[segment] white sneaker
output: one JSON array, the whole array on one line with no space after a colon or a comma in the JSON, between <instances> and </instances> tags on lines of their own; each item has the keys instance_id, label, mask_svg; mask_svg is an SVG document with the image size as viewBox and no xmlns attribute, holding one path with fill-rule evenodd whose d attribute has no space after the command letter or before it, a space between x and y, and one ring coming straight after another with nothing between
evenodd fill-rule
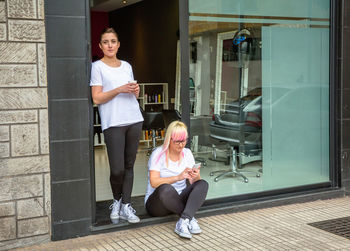
<instances>
[{"instance_id":1,"label":"white sneaker","mask_svg":"<svg viewBox=\"0 0 350 251\"><path fill-rule=\"evenodd\" d=\"M192 236L189 230L189 219L186 219L180 218L176 224L175 231L179 236L190 239Z\"/></svg>"},{"instance_id":2,"label":"white sneaker","mask_svg":"<svg viewBox=\"0 0 350 251\"><path fill-rule=\"evenodd\" d=\"M121 200L121 198L119 201L115 200L112 201L114 202L110 205L109 209L111 209L112 210L110 215L110 219L113 220L119 219L120 208Z\"/></svg>"},{"instance_id":3,"label":"white sneaker","mask_svg":"<svg viewBox=\"0 0 350 251\"><path fill-rule=\"evenodd\" d=\"M122 204L121 207L120 214L119 214L121 219L127 220L130 223L138 223L140 221L139 217L135 215L136 211L131 207L130 203L126 204Z\"/></svg>"},{"instance_id":4,"label":"white sneaker","mask_svg":"<svg viewBox=\"0 0 350 251\"><path fill-rule=\"evenodd\" d=\"M198 234L202 232L201 228L200 228L197 220L193 217L189 223L189 230L191 234Z\"/></svg>"}]
</instances>

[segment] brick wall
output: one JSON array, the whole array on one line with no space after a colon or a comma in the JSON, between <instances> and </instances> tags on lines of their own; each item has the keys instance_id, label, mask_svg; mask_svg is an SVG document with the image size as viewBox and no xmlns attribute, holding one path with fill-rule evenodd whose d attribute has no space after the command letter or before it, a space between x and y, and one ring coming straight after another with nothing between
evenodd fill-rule
<instances>
[{"instance_id":1,"label":"brick wall","mask_svg":"<svg viewBox=\"0 0 350 251\"><path fill-rule=\"evenodd\" d=\"M0 250L50 240L50 216L51 212L50 189L50 178L48 128L48 110L46 68L46 55L44 9L44 0L0 0Z\"/></svg>"}]
</instances>

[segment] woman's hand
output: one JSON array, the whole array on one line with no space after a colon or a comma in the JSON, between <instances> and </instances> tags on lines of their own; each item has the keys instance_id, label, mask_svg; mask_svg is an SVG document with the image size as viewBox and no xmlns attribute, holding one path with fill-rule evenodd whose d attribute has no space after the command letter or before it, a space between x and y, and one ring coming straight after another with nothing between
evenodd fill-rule
<instances>
[{"instance_id":1,"label":"woman's hand","mask_svg":"<svg viewBox=\"0 0 350 251\"><path fill-rule=\"evenodd\" d=\"M197 180L197 179L194 180L191 175L192 175L193 170L190 168L185 168L180 174L176 176L166 177L160 177L160 173L159 171L151 170L149 173L150 184L153 188L157 188L159 186L163 184L172 184L179 181L186 179L188 179L189 180L191 184ZM199 174L195 176L198 177L196 178L200 179Z\"/></svg>"},{"instance_id":2,"label":"woman's hand","mask_svg":"<svg viewBox=\"0 0 350 251\"><path fill-rule=\"evenodd\" d=\"M190 169L191 168L186 168L183 172L178 175L169 177L160 177L160 173L159 171L151 170L149 172L149 176L150 184L153 188L157 188L159 186L163 184L172 184L176 182L180 181L184 179L189 179L190 177L190 173L189 175Z\"/></svg>"},{"instance_id":3,"label":"woman's hand","mask_svg":"<svg viewBox=\"0 0 350 251\"><path fill-rule=\"evenodd\" d=\"M191 178L189 180L191 184L200 179L200 166L197 168L195 167L191 169L190 176Z\"/></svg>"},{"instance_id":4,"label":"woman's hand","mask_svg":"<svg viewBox=\"0 0 350 251\"><path fill-rule=\"evenodd\" d=\"M135 84L136 86L134 90L134 94L137 99L139 96L140 89L138 84Z\"/></svg>"},{"instance_id":5,"label":"woman's hand","mask_svg":"<svg viewBox=\"0 0 350 251\"><path fill-rule=\"evenodd\" d=\"M93 102L98 105L101 104L105 103L109 101L119 94L122 93L127 93L134 94L138 99L139 91L139 87L137 83L128 83L118 87L106 92L103 92L103 87L101 86L92 86L92 94Z\"/></svg>"},{"instance_id":6,"label":"woman's hand","mask_svg":"<svg viewBox=\"0 0 350 251\"><path fill-rule=\"evenodd\" d=\"M178 180L180 181L184 179L191 179L191 168L185 168L178 176Z\"/></svg>"},{"instance_id":7,"label":"woman's hand","mask_svg":"<svg viewBox=\"0 0 350 251\"><path fill-rule=\"evenodd\" d=\"M139 88L138 85L139 84L132 83L128 83L126 84L125 84L117 88L119 91L119 93L135 93L135 91Z\"/></svg>"}]
</instances>

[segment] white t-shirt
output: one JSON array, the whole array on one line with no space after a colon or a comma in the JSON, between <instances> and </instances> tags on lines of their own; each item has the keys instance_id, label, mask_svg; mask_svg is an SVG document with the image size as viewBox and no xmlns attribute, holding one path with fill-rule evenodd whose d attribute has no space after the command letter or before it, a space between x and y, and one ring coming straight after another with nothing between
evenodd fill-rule
<instances>
[{"instance_id":1,"label":"white t-shirt","mask_svg":"<svg viewBox=\"0 0 350 251\"><path fill-rule=\"evenodd\" d=\"M102 131L113 126L124 126L143 121L142 115L140 111L139 104L134 94L126 93L120 93L108 102L99 105L99 114L100 112ZM121 61L121 65L118 67L111 67L99 60L92 63L90 86L103 86L103 92L109 91L125 84L134 79L131 65L125 61Z\"/></svg>"},{"instance_id":2,"label":"white t-shirt","mask_svg":"<svg viewBox=\"0 0 350 251\"><path fill-rule=\"evenodd\" d=\"M180 163L178 162L174 162L169 159L168 167L166 164L165 154L162 155L158 162L157 161L159 154L163 148L160 146L153 151L148 163L148 169L149 171L153 170L160 172L160 177L169 177L178 175L187 167L192 167L195 163L194 158L190 149L186 148L183 149L183 154L184 154L183 158ZM186 187L186 179L179 181L171 184L176 190L180 194ZM145 197L145 204L149 197L155 190L150 184L149 176L149 172L148 173L148 182L147 189Z\"/></svg>"}]
</instances>

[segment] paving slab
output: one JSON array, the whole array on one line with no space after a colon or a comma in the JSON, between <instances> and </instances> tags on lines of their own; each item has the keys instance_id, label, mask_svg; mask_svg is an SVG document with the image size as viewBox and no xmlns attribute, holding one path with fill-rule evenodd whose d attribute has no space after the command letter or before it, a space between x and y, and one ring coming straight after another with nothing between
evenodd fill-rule
<instances>
[{"instance_id":1,"label":"paving slab","mask_svg":"<svg viewBox=\"0 0 350 251\"><path fill-rule=\"evenodd\" d=\"M350 250L350 239L345 238L309 225L311 223L346 217L350 217L350 197L344 197L335 199L323 200L247 211L235 213L230 213L199 218L198 220L203 232L198 235L193 235L191 240L181 238L174 233L175 222L171 222L137 228L128 230L111 232L66 240L46 243L22 248L16 250L34 251L41 250L133 250L319 250Z\"/></svg>"}]
</instances>

